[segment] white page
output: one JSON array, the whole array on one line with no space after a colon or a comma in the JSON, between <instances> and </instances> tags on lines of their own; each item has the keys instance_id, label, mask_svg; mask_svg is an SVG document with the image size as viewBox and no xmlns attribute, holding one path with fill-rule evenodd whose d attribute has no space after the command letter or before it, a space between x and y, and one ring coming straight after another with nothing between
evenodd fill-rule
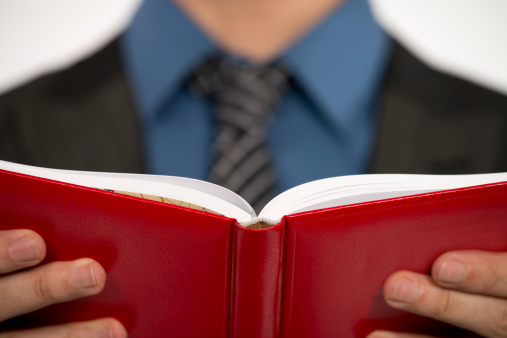
<instances>
[{"instance_id":1,"label":"white page","mask_svg":"<svg viewBox=\"0 0 507 338\"><path fill-rule=\"evenodd\" d=\"M290 189L274 198L261 212L259 216L267 219L278 220L284 215L331 207L378 200L412 195L443 190L507 181L507 173L494 173L492 174L464 175L420 175L398 174L379 174L346 176L324 179L307 183Z\"/></svg>"},{"instance_id":2,"label":"white page","mask_svg":"<svg viewBox=\"0 0 507 338\"><path fill-rule=\"evenodd\" d=\"M239 196L229 190L211 183L182 177L151 175L110 173L75 171L44 168L23 165L0 160L0 169L11 171L58 181L95 188L118 190L172 198L203 206L229 217L235 218L239 221L245 221L250 220L254 213L250 205Z\"/></svg>"},{"instance_id":3,"label":"white page","mask_svg":"<svg viewBox=\"0 0 507 338\"><path fill-rule=\"evenodd\" d=\"M125 191L172 198L199 205L236 219L242 225L247 226L259 221L275 224L279 222L282 216L307 211L331 207L398 197L450 189L507 181L507 173L468 175L424 175L390 174L357 175L336 177L314 181L292 188L277 196L263 209L258 218L249 204L236 194L227 189L207 182L182 177L149 175L90 172L50 169L21 165L0 160L0 169L90 187Z\"/></svg>"}]
</instances>

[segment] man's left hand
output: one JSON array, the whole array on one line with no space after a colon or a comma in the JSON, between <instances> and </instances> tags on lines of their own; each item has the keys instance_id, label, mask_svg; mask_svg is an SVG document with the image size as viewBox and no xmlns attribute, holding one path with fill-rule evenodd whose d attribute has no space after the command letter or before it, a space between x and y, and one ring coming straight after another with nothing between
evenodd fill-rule
<instances>
[{"instance_id":1,"label":"man's left hand","mask_svg":"<svg viewBox=\"0 0 507 338\"><path fill-rule=\"evenodd\" d=\"M408 271L399 271L391 275L386 281L383 288L385 301L392 307L439 320L471 331L486 337L507 337L507 253L497 253L478 251L454 251L442 255L433 264L431 277ZM395 333L383 331L374 331L367 338L421 338L426 336L404 333Z\"/></svg>"}]
</instances>

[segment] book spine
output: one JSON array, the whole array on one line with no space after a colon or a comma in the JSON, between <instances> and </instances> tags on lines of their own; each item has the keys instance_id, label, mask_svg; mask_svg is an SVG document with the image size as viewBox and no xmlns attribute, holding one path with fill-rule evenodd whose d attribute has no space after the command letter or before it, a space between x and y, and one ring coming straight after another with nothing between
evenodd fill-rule
<instances>
[{"instance_id":1,"label":"book spine","mask_svg":"<svg viewBox=\"0 0 507 338\"><path fill-rule=\"evenodd\" d=\"M230 320L230 337L239 337L243 338L254 337L279 337L280 307L282 303L281 299L283 268L284 236L285 223L283 219L281 223L266 229L255 230L236 225L233 237L232 264L231 313Z\"/></svg>"}]
</instances>

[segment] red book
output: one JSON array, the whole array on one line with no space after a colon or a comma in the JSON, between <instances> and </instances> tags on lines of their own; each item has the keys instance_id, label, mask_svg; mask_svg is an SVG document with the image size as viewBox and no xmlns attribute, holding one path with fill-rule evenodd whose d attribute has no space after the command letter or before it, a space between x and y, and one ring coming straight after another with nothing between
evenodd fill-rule
<instances>
[{"instance_id":1,"label":"red book","mask_svg":"<svg viewBox=\"0 0 507 338\"><path fill-rule=\"evenodd\" d=\"M239 225L236 219L203 211L63 182L71 180L55 170L61 181L29 175L3 161L0 172L0 229L28 228L38 232L45 240L48 248L45 262L91 257L103 265L108 273L104 291L99 295L49 307L4 323L3 328L37 326L114 316L125 325L133 337L363 337L375 329L384 329L425 333L446 333L460 334L458 330L438 322L389 308L383 301L381 286L389 274L400 269L429 273L432 262L441 254L449 250L472 249L507 251L505 223L507 216L507 175L502 174L441 178L410 176L419 183L408 189L405 182L393 190L396 197L296 213L273 219L259 229L248 227L251 222L244 220ZM309 200L318 207L326 205L320 195L313 190ZM366 194L370 198L387 196L377 185ZM292 210L301 211L309 206L301 201ZM422 194L403 196L400 192L406 193L426 191ZM366 199L348 196L348 201ZM364 186L355 184L357 190L362 191ZM371 174L363 181L371 183ZM464 186L448 189L452 184Z\"/></svg>"}]
</instances>

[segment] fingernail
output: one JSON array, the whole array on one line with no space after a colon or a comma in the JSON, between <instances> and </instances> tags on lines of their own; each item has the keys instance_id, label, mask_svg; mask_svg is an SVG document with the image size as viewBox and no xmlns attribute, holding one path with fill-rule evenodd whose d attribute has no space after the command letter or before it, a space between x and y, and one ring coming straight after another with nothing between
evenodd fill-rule
<instances>
[{"instance_id":1,"label":"fingernail","mask_svg":"<svg viewBox=\"0 0 507 338\"><path fill-rule=\"evenodd\" d=\"M438 279L438 282L446 284L460 284L465 279L466 273L466 269L464 264L453 259L448 259L444 261L440 268L437 279Z\"/></svg>"},{"instance_id":2,"label":"fingernail","mask_svg":"<svg viewBox=\"0 0 507 338\"><path fill-rule=\"evenodd\" d=\"M32 236L28 235L23 237L12 243L8 249L8 253L11 259L16 262L23 263L31 262L40 260L40 254L39 249L35 240Z\"/></svg>"},{"instance_id":3,"label":"fingernail","mask_svg":"<svg viewBox=\"0 0 507 338\"><path fill-rule=\"evenodd\" d=\"M74 268L70 273L69 279L72 284L77 288L85 289L90 288L97 286L97 283L95 278L95 274L93 268L93 262L86 261L88 262L81 263Z\"/></svg>"},{"instance_id":4,"label":"fingernail","mask_svg":"<svg viewBox=\"0 0 507 338\"><path fill-rule=\"evenodd\" d=\"M419 294L419 286L416 282L409 280L405 278L399 278L393 290L391 295L390 300L397 302L409 304L413 303L417 298Z\"/></svg>"},{"instance_id":5,"label":"fingernail","mask_svg":"<svg viewBox=\"0 0 507 338\"><path fill-rule=\"evenodd\" d=\"M103 327L92 336L95 338L120 338L127 337L128 335L127 331L125 329L120 323L116 322L111 322L109 319L106 323L107 325Z\"/></svg>"}]
</instances>

